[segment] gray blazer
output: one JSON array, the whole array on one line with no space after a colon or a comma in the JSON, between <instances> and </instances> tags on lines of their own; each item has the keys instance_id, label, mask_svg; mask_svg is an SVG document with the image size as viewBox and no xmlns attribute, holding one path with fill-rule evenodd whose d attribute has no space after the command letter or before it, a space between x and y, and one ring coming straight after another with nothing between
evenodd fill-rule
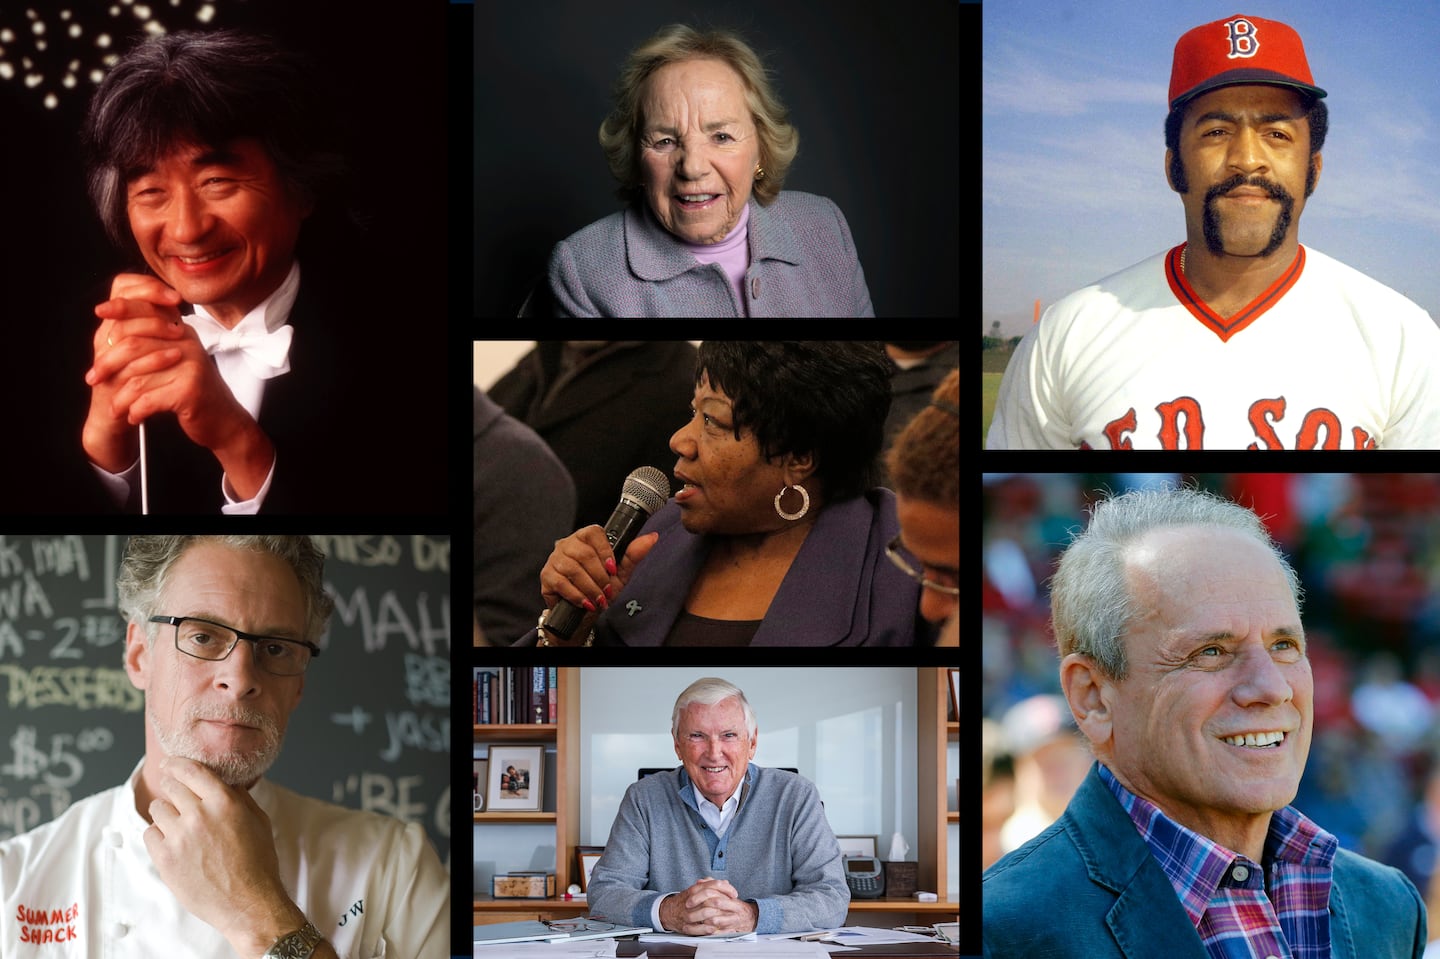
<instances>
[{"instance_id":1,"label":"gray blazer","mask_svg":"<svg viewBox=\"0 0 1440 959\"><path fill-rule=\"evenodd\" d=\"M719 264L701 264L639 204L590 224L556 245L549 263L549 283L558 316L593 317L874 317L873 307L850 231L841 210L826 197L786 190L768 208L750 200L748 239L750 261L744 282L745 304L738 302L733 288Z\"/></svg>"}]
</instances>

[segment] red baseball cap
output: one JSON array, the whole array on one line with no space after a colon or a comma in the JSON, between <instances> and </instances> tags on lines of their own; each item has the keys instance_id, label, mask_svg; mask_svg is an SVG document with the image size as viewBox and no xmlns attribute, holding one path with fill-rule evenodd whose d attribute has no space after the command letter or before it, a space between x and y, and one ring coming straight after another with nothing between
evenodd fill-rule
<instances>
[{"instance_id":1,"label":"red baseball cap","mask_svg":"<svg viewBox=\"0 0 1440 959\"><path fill-rule=\"evenodd\" d=\"M1241 84L1267 84L1287 86L1317 97L1326 97L1326 91L1314 85L1300 36L1293 28L1281 22L1248 16L1236 15L1191 29L1180 38L1175 47L1169 93L1171 110L1198 95L1222 86Z\"/></svg>"}]
</instances>

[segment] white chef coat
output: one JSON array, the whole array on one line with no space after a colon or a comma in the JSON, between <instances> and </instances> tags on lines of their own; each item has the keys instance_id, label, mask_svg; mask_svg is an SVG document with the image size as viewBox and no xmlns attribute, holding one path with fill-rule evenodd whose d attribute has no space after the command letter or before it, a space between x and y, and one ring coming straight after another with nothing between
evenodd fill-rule
<instances>
[{"instance_id":1,"label":"white chef coat","mask_svg":"<svg viewBox=\"0 0 1440 959\"><path fill-rule=\"evenodd\" d=\"M226 957L236 956L226 940L210 926L187 912L160 878L142 839L147 824L134 808L137 770L125 784L79 801L53 821L0 844L0 955L55 959L77 957ZM352 959L442 959L449 955L449 879L422 827L372 813L355 811L299 795L262 779L250 793L271 820L282 881L291 897L341 957Z\"/></svg>"}]
</instances>

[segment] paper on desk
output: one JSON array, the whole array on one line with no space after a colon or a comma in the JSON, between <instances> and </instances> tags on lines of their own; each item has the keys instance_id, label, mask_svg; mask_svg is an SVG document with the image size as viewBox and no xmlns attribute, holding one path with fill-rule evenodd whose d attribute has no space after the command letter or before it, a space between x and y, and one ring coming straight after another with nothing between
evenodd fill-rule
<instances>
[{"instance_id":1,"label":"paper on desk","mask_svg":"<svg viewBox=\"0 0 1440 959\"><path fill-rule=\"evenodd\" d=\"M704 941L696 946L695 959L726 959L732 957L742 959L802 959L807 956L816 959L829 959L830 954L821 944L788 940L769 940L768 941L728 942Z\"/></svg>"},{"instance_id":2,"label":"paper on desk","mask_svg":"<svg viewBox=\"0 0 1440 959\"><path fill-rule=\"evenodd\" d=\"M520 959L524 957L544 957L548 959L612 959L616 956L617 944L615 939L602 939L598 940L508 943L499 945L475 945L474 950L474 959Z\"/></svg>"},{"instance_id":3,"label":"paper on desk","mask_svg":"<svg viewBox=\"0 0 1440 959\"><path fill-rule=\"evenodd\" d=\"M940 942L935 937L895 930L869 927L840 927L826 937L827 941L858 946L870 944L880 944L914 942Z\"/></svg>"}]
</instances>

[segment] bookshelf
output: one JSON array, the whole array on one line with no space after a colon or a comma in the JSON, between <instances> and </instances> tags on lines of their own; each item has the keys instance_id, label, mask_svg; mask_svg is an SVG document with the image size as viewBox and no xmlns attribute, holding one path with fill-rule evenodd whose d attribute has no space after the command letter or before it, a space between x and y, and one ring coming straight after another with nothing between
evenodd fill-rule
<instances>
[{"instance_id":1,"label":"bookshelf","mask_svg":"<svg viewBox=\"0 0 1440 959\"><path fill-rule=\"evenodd\" d=\"M947 889L947 862L958 852L949 849L947 823L958 822L958 811L947 808L947 743L959 740L958 723L948 721L948 680L945 668L917 669L917 795L919 888L938 893L937 903L919 903L912 899L851 900L849 923L892 926L910 921L926 924L958 917L957 890ZM579 676L577 667L557 669L557 723L541 725L475 725L475 744L553 743L556 752L554 809L536 813L488 812L474 814L476 854L483 848L485 829L520 824L554 828L556 890L561 893L574 879L574 849L580 832ZM564 919L587 913L587 904L554 899L536 900L496 899L477 891L473 904L475 924L534 919Z\"/></svg>"}]
</instances>

